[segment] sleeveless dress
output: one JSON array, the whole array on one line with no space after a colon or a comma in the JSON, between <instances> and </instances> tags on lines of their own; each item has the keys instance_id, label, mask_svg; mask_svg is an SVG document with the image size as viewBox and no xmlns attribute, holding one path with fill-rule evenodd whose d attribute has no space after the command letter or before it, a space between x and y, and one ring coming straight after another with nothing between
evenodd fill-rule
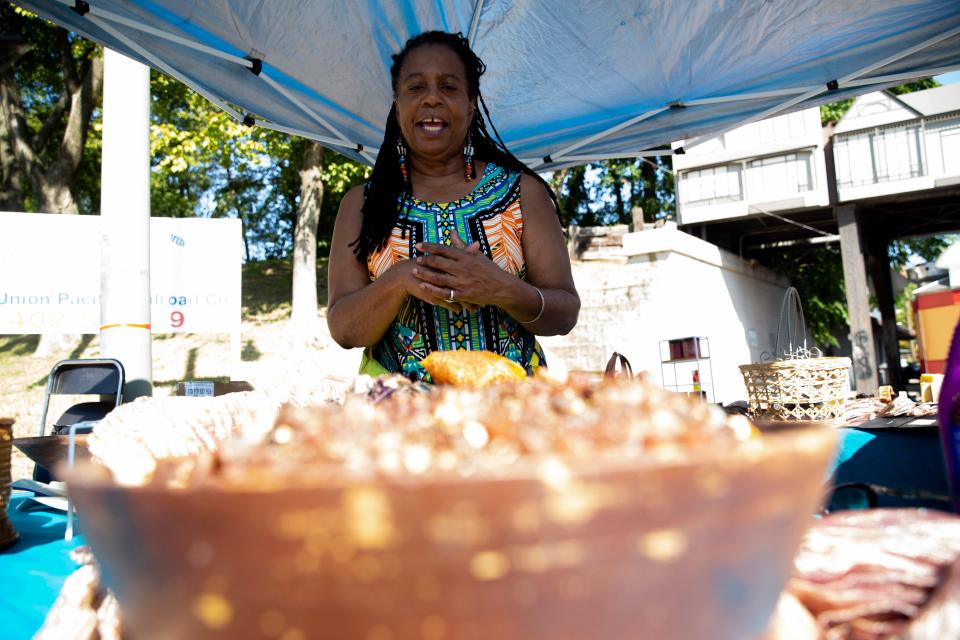
<instances>
[{"instance_id":1,"label":"sleeveless dress","mask_svg":"<svg viewBox=\"0 0 960 640\"><path fill-rule=\"evenodd\" d=\"M368 271L372 282L398 262L419 255L414 245L420 242L451 244L451 234L455 232L468 244L477 241L483 253L502 269L520 278L525 279L525 264L521 242L523 226L520 198L520 172L507 170L489 161L475 188L462 199L449 203L431 203L412 198L406 213L396 224L386 245L371 252L367 260ZM462 349L491 351L517 362L531 374L538 366L545 365L544 355L533 334L503 310L494 306L483 307L474 312L453 313L439 306L431 305L411 296L404 303L399 313L379 342L365 350L361 368L362 373L400 373L414 380L431 380L419 361L433 351Z\"/></svg>"}]
</instances>

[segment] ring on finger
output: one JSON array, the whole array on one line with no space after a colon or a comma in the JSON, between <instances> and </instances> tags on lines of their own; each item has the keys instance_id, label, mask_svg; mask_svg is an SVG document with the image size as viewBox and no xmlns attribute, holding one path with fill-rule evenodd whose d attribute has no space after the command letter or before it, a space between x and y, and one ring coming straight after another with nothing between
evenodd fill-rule
<instances>
[{"instance_id":1,"label":"ring on finger","mask_svg":"<svg viewBox=\"0 0 960 640\"><path fill-rule=\"evenodd\" d=\"M449 292L449 296L444 300L447 302L452 303L456 301L455 298L455 290L450 288Z\"/></svg>"}]
</instances>

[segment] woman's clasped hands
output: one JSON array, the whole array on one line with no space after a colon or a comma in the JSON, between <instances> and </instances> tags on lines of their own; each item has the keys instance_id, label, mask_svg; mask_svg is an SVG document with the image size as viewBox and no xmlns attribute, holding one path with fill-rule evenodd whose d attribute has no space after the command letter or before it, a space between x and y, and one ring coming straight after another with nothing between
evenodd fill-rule
<instances>
[{"instance_id":1,"label":"woman's clasped hands","mask_svg":"<svg viewBox=\"0 0 960 640\"><path fill-rule=\"evenodd\" d=\"M506 285L504 278L515 278L500 268L482 253L478 241L467 245L456 232L450 236L452 245L423 242L416 245L419 255L413 259L412 275L419 281L412 294L428 303L441 306L455 313L459 313L464 310L475 311L482 306L495 304Z\"/></svg>"}]
</instances>

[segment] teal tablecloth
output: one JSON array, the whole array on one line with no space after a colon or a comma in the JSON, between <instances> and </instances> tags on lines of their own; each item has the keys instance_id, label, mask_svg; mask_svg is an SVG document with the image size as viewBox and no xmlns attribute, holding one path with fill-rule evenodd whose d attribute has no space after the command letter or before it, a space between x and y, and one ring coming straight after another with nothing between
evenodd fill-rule
<instances>
[{"instance_id":1,"label":"teal tablecloth","mask_svg":"<svg viewBox=\"0 0 960 640\"><path fill-rule=\"evenodd\" d=\"M70 550L84 543L80 537L68 542L64 541L66 518L64 513L50 510L17 511L17 507L28 493L14 491L8 513L13 524L20 533L20 541L0 554L0 636L6 640L29 639L40 628L65 579L77 566L69 557Z\"/></svg>"},{"instance_id":2,"label":"teal tablecloth","mask_svg":"<svg viewBox=\"0 0 960 640\"><path fill-rule=\"evenodd\" d=\"M893 494L878 495L878 507L924 507L945 510L951 509L949 501L928 499L912 494L925 493L947 496L949 492L943 453L937 426L913 428L870 429L842 428L837 458L834 464L834 484L865 483L893 490ZM832 507L836 509L849 508L838 495Z\"/></svg>"}]
</instances>

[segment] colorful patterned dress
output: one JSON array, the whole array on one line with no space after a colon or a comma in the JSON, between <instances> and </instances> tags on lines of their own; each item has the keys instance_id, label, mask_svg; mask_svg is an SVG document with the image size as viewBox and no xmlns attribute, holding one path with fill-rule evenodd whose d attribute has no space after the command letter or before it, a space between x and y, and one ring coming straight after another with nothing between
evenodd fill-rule
<instances>
[{"instance_id":1,"label":"colorful patterned dress","mask_svg":"<svg viewBox=\"0 0 960 640\"><path fill-rule=\"evenodd\" d=\"M394 227L388 243L370 254L367 261L371 282L398 262L418 255L414 245L420 242L451 244L451 234L457 232L466 243L479 242L481 251L502 269L523 279L525 275L525 265L521 241L523 229L520 195L520 172L507 170L490 161L473 190L461 200L449 203L430 203L413 199L406 214ZM380 341L365 351L361 371L378 372L378 364L388 371L401 373L412 379L429 380L429 375L419 362L432 351L460 349L493 351L520 364L530 373L545 362L543 353L533 334L503 310L493 306L482 307L478 311L454 313L439 306L430 305L410 296Z\"/></svg>"}]
</instances>

